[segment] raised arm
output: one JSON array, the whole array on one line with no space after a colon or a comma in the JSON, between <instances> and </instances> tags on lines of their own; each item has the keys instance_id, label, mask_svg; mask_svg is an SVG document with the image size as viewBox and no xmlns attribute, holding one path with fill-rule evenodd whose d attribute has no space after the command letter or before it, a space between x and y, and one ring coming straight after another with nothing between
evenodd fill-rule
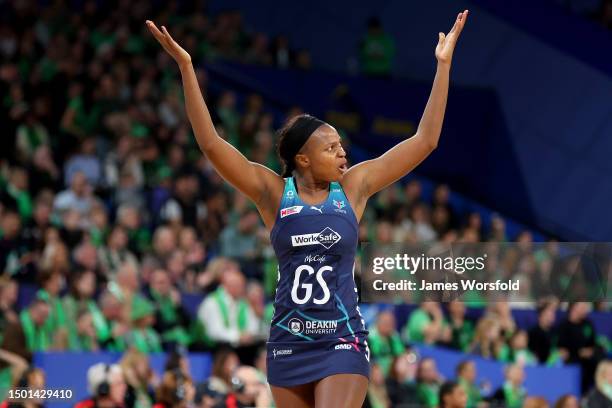
<instances>
[{"instance_id":1,"label":"raised arm","mask_svg":"<svg viewBox=\"0 0 612 408\"><path fill-rule=\"evenodd\" d=\"M160 31L152 21L146 21L147 26L156 39L178 64L181 74L185 97L186 112L194 132L199 147L212 163L217 172L228 182L255 202L261 211L271 207L268 198L275 197L274 191L280 189L279 197L282 192L283 180L278 174L262 165L250 161L234 147L219 136L216 131L201 92L190 56L170 35L164 26ZM267 217L262 213L267 224Z\"/></svg>"},{"instance_id":2,"label":"raised arm","mask_svg":"<svg viewBox=\"0 0 612 408\"><path fill-rule=\"evenodd\" d=\"M345 174L343 184L345 190L352 196L352 200L359 213L369 197L380 190L403 177L427 157L437 146L441 131L447 100L449 84L449 78L452 56L457 40L464 26L468 14L467 10L459 14L448 36L440 32L439 39L435 52L438 64L431 92L415 135L395 146L380 157L360 163L352 168Z\"/></svg>"}]
</instances>

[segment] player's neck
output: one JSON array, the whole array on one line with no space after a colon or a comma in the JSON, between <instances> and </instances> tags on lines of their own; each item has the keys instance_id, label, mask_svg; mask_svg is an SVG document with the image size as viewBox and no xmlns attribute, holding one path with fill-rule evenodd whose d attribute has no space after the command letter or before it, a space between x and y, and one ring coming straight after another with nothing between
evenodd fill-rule
<instances>
[{"instance_id":1,"label":"player's neck","mask_svg":"<svg viewBox=\"0 0 612 408\"><path fill-rule=\"evenodd\" d=\"M302 175L294 173L295 187L299 194L308 196L309 197L316 197L321 195L325 195L328 193L330 186L330 182L326 181L318 181L314 180L310 174Z\"/></svg>"}]
</instances>

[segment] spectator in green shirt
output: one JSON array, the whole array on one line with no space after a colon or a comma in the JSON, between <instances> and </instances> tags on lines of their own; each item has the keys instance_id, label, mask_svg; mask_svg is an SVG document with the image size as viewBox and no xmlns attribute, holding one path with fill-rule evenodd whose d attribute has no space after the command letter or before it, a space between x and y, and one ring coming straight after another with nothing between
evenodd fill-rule
<instances>
[{"instance_id":1,"label":"spectator in green shirt","mask_svg":"<svg viewBox=\"0 0 612 408\"><path fill-rule=\"evenodd\" d=\"M442 342L446 343L450 340L451 332L447 322L444 318L441 308L438 302L426 301L421 303L420 307L412 312L403 330L404 338L411 343L417 343L434 344L438 342Z\"/></svg>"},{"instance_id":2,"label":"spectator in green shirt","mask_svg":"<svg viewBox=\"0 0 612 408\"><path fill-rule=\"evenodd\" d=\"M98 339L96 334L98 328L105 324L105 319L102 312L93 298L96 290L96 276L93 271L87 269L73 272L70 284L70 293L62 299L63 308L65 313L68 332L68 344L71 349L80 350L90 350L97 349ZM88 340L82 338L84 335L92 337L90 331L93 332L93 338ZM86 316L83 315L87 312Z\"/></svg>"},{"instance_id":3,"label":"spectator in green shirt","mask_svg":"<svg viewBox=\"0 0 612 408\"><path fill-rule=\"evenodd\" d=\"M417 396L419 403L428 408L433 408L438 406L439 402L439 392L442 379L441 378L438 372L435 360L431 358L423 358L420 363L417 372Z\"/></svg>"},{"instance_id":4,"label":"spectator in green shirt","mask_svg":"<svg viewBox=\"0 0 612 408\"><path fill-rule=\"evenodd\" d=\"M389 77L391 74L393 61L395 54L395 46L393 38L388 34L384 32L380 19L376 17L369 18L367 32L361 43L360 50L361 64L363 73L369 76L384 77Z\"/></svg>"},{"instance_id":5,"label":"spectator in green shirt","mask_svg":"<svg viewBox=\"0 0 612 408\"><path fill-rule=\"evenodd\" d=\"M51 311L51 306L45 298L37 297L30 305L27 309L23 310L20 314L20 322L18 328L9 328L5 336L4 342L9 344L14 342L15 336L24 336L25 343L29 352L31 353L50 350L53 344L53 334L48 328L46 323Z\"/></svg>"},{"instance_id":6,"label":"spectator in green shirt","mask_svg":"<svg viewBox=\"0 0 612 408\"><path fill-rule=\"evenodd\" d=\"M492 402L500 404L507 408L519 408L523 407L523 403L527 395L526 391L523 385L525 378L524 368L519 364L516 364L505 367L505 383L494 393Z\"/></svg>"},{"instance_id":7,"label":"spectator in green shirt","mask_svg":"<svg viewBox=\"0 0 612 408\"><path fill-rule=\"evenodd\" d=\"M474 333L474 323L466 318L466 308L464 302L457 300L455 300L450 302L448 306L449 316L449 321L451 329L451 341L450 343L451 347L464 352L467 351L472 341Z\"/></svg>"},{"instance_id":8,"label":"spectator in green shirt","mask_svg":"<svg viewBox=\"0 0 612 408\"><path fill-rule=\"evenodd\" d=\"M537 365L537 359L535 355L528 349L528 336L526 331L521 329L515 332L510 339L510 354L511 362L520 364L525 365Z\"/></svg>"},{"instance_id":9,"label":"spectator in green shirt","mask_svg":"<svg viewBox=\"0 0 612 408\"><path fill-rule=\"evenodd\" d=\"M85 351L90 352L97 351L99 347L96 334L96 330L94 326L92 313L88 309L84 308L79 310L76 317L75 328L74 332L69 335L68 340L68 347L70 351Z\"/></svg>"},{"instance_id":10,"label":"spectator in green shirt","mask_svg":"<svg viewBox=\"0 0 612 408\"><path fill-rule=\"evenodd\" d=\"M477 376L476 366L474 362L470 360L465 360L458 364L456 368L457 382L467 396L467 401L466 408L476 408L477 406L483 399L479 389L475 384Z\"/></svg>"},{"instance_id":11,"label":"spectator in green shirt","mask_svg":"<svg viewBox=\"0 0 612 408\"><path fill-rule=\"evenodd\" d=\"M376 359L385 376L388 375L390 366L393 358L401 355L406 350L396 329L396 321L392 311L384 311L378 315L375 328L370 329L368 341L372 358Z\"/></svg>"},{"instance_id":12,"label":"spectator in green shirt","mask_svg":"<svg viewBox=\"0 0 612 408\"><path fill-rule=\"evenodd\" d=\"M51 308L49 315L45 322L45 326L48 331L53 333L59 330L66 330L66 315L59 294L64 285L64 276L59 272L51 270L44 270L39 273L38 281L41 287L36 296L48 302Z\"/></svg>"},{"instance_id":13,"label":"spectator in green shirt","mask_svg":"<svg viewBox=\"0 0 612 408\"><path fill-rule=\"evenodd\" d=\"M130 347L134 347L139 351L143 353L158 353L162 351L160 336L152 328L155 322L155 308L152 303L142 297L135 297L132 302L131 315L131 319L133 327L125 336L126 344Z\"/></svg>"},{"instance_id":14,"label":"spectator in green shirt","mask_svg":"<svg viewBox=\"0 0 612 408\"><path fill-rule=\"evenodd\" d=\"M99 344L106 350L120 352L126 349L124 337L130 327L124 319L123 307L118 296L110 291L104 291L100 297L100 307L102 315L102 319L94 319L93 323L95 327Z\"/></svg>"},{"instance_id":15,"label":"spectator in green shirt","mask_svg":"<svg viewBox=\"0 0 612 408\"><path fill-rule=\"evenodd\" d=\"M173 286L167 271L163 269L157 269L151 274L150 281L150 285L147 293L150 299L155 305L155 323L154 327L161 336L163 345L165 349L172 348L177 345L188 347L190 343L190 339L188 331L190 321L187 313L181 304L181 296L177 289Z\"/></svg>"}]
</instances>

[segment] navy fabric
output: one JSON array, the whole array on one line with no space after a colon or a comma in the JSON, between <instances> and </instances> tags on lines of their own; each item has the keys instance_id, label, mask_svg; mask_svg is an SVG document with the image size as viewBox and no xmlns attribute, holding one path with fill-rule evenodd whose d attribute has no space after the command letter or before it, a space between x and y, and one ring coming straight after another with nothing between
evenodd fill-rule
<instances>
[{"instance_id":1,"label":"navy fabric","mask_svg":"<svg viewBox=\"0 0 612 408\"><path fill-rule=\"evenodd\" d=\"M279 212L271 234L271 241L279 262L279 274L275 302L275 310L267 348L268 380L271 385L290 386L308 383L334 374L353 373L369 377L369 351L366 339L368 334L358 308L358 296L353 274L358 238L358 223L350 205L339 183L331 183L327 199L317 205L306 204L300 198L292 178L287 178Z\"/></svg>"}]
</instances>

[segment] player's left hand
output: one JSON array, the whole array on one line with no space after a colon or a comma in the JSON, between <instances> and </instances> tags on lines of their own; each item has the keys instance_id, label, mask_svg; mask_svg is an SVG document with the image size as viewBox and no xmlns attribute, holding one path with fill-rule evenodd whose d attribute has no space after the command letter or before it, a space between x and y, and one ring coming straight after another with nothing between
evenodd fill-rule
<instances>
[{"instance_id":1,"label":"player's left hand","mask_svg":"<svg viewBox=\"0 0 612 408\"><path fill-rule=\"evenodd\" d=\"M439 41L435 50L435 55L439 63L450 64L452 59L453 52L457 41L465 24L468 14L468 9L458 14L457 18L452 28L448 34L439 33Z\"/></svg>"}]
</instances>

